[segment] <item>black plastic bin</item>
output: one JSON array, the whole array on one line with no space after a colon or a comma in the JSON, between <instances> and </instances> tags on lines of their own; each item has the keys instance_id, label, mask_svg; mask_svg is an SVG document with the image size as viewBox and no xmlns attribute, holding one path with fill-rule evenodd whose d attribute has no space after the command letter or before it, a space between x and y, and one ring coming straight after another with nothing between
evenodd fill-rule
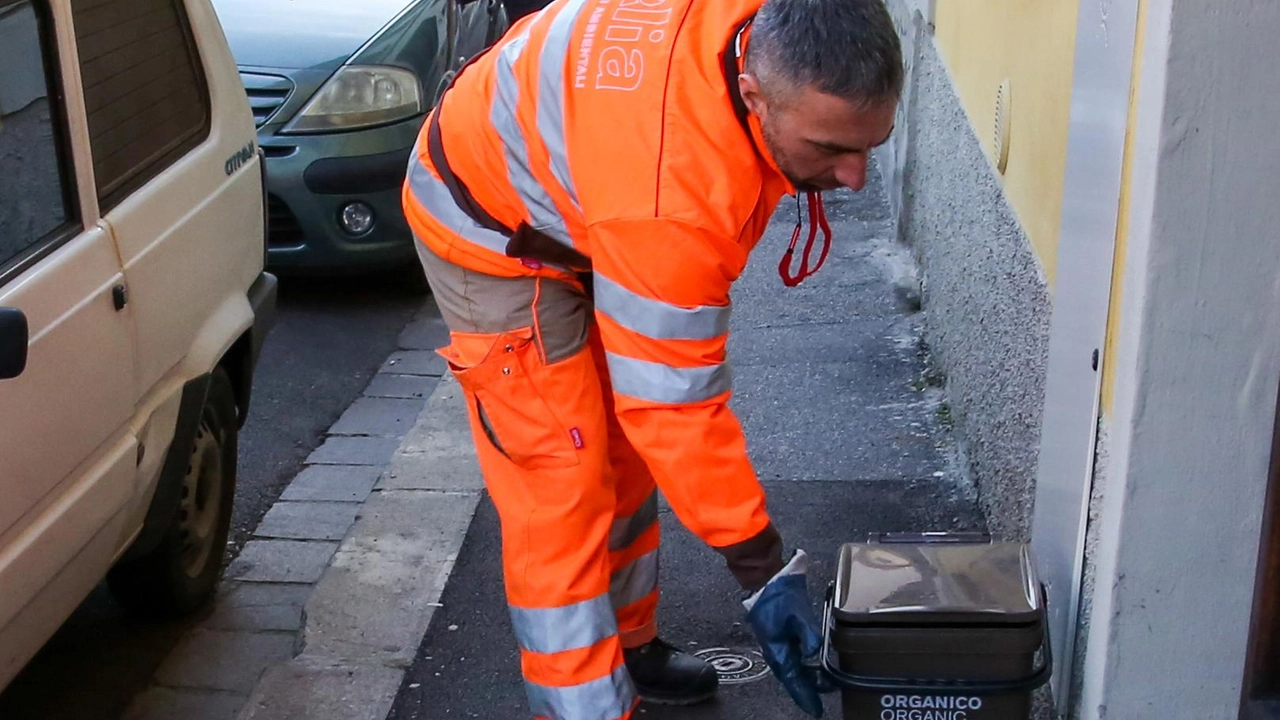
<instances>
[{"instance_id":1,"label":"black plastic bin","mask_svg":"<svg viewBox=\"0 0 1280 720\"><path fill-rule=\"evenodd\" d=\"M828 595L825 614L823 664L841 690L844 720L1028 720L1033 690L1047 681L1052 671L1046 627L1044 593L1036 578L1027 546L1013 543L992 543L981 535L918 534L879 536L866 543L850 543L841 547L836 579Z\"/></svg>"}]
</instances>

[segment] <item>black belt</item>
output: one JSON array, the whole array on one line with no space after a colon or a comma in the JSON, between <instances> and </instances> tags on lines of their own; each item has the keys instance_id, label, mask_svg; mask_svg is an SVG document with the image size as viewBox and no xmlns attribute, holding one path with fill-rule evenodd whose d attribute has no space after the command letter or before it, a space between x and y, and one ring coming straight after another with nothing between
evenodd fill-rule
<instances>
[{"instance_id":1,"label":"black belt","mask_svg":"<svg viewBox=\"0 0 1280 720\"><path fill-rule=\"evenodd\" d=\"M505 226L480 205L450 167L444 151L439 124L440 109L438 105L429 122L427 137L427 149L430 158L456 205L469 217L479 225L509 238L504 252L508 257L533 260L562 266L580 271L589 270L591 266L590 258L570 247L565 246L550 236L522 222L514 230Z\"/></svg>"}]
</instances>

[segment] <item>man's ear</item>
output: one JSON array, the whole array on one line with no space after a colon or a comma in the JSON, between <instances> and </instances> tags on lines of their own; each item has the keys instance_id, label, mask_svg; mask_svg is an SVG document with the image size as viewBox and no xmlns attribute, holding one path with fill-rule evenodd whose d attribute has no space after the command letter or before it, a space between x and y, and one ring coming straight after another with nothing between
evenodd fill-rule
<instances>
[{"instance_id":1,"label":"man's ear","mask_svg":"<svg viewBox=\"0 0 1280 720\"><path fill-rule=\"evenodd\" d=\"M738 75L739 93L749 111L763 121L768 113L768 103L763 94L757 77L749 73L742 73Z\"/></svg>"}]
</instances>

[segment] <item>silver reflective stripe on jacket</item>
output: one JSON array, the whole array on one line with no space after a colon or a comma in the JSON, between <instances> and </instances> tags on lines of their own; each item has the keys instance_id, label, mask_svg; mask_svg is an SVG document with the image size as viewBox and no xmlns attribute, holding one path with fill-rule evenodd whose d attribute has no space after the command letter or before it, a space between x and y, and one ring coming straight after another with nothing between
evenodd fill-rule
<instances>
[{"instance_id":1,"label":"silver reflective stripe on jacket","mask_svg":"<svg viewBox=\"0 0 1280 720\"><path fill-rule=\"evenodd\" d=\"M586 4L586 0L570 0L557 13L552 21L543 46L539 66L539 82L536 112L538 131L548 151L551 171L574 205L580 211L580 204L568 165L564 121L565 79L570 65L569 47L576 22Z\"/></svg>"},{"instance_id":2,"label":"silver reflective stripe on jacket","mask_svg":"<svg viewBox=\"0 0 1280 720\"><path fill-rule=\"evenodd\" d=\"M624 550L630 547L641 535L658 521L658 492L654 490L639 509L632 516L616 518L611 527L609 541L609 550L614 551Z\"/></svg>"},{"instance_id":3,"label":"silver reflective stripe on jacket","mask_svg":"<svg viewBox=\"0 0 1280 720\"><path fill-rule=\"evenodd\" d=\"M609 675L578 685L563 687L553 687L540 685L526 681L525 686L532 712L537 717L549 720L617 720L630 711L636 700L635 690L624 666L620 666Z\"/></svg>"},{"instance_id":4,"label":"silver reflective stripe on jacket","mask_svg":"<svg viewBox=\"0 0 1280 720\"><path fill-rule=\"evenodd\" d=\"M597 309L623 327L653 339L675 339L710 340L728 333L731 310L731 306L703 306L684 308L637 294L596 271L594 275L594 295Z\"/></svg>"},{"instance_id":5,"label":"silver reflective stripe on jacket","mask_svg":"<svg viewBox=\"0 0 1280 720\"><path fill-rule=\"evenodd\" d=\"M504 145L509 181L529 213L530 225L568 247L573 247L565 221L551 198L532 173L527 146L516 116L519 105L519 87L514 72L514 65L520 57L528 41L528 28L525 32L507 42L500 50L495 63L497 82L490 118Z\"/></svg>"},{"instance_id":6,"label":"silver reflective stripe on jacket","mask_svg":"<svg viewBox=\"0 0 1280 720\"><path fill-rule=\"evenodd\" d=\"M727 362L714 365L691 368L679 368L659 363L630 358L612 353L605 353L613 389L618 393L642 400L666 404L683 404L703 401L732 390L732 373Z\"/></svg>"},{"instance_id":7,"label":"silver reflective stripe on jacket","mask_svg":"<svg viewBox=\"0 0 1280 720\"><path fill-rule=\"evenodd\" d=\"M658 588L659 572L659 551L655 550L638 558L630 564L614 573L611 579L610 595L613 607L619 609L626 607L645 598Z\"/></svg>"},{"instance_id":8,"label":"silver reflective stripe on jacket","mask_svg":"<svg viewBox=\"0 0 1280 720\"><path fill-rule=\"evenodd\" d=\"M617 634L616 620L609 597L602 595L592 599L565 606L549 608L522 608L513 606L509 607L516 638L521 648L531 652L549 654L589 647Z\"/></svg>"},{"instance_id":9,"label":"silver reflective stripe on jacket","mask_svg":"<svg viewBox=\"0 0 1280 720\"><path fill-rule=\"evenodd\" d=\"M419 205L443 225L470 242L500 254L505 254L508 238L480 225L463 211L455 202L446 185L432 174L420 159L416 145L411 155L407 180L411 191Z\"/></svg>"}]
</instances>

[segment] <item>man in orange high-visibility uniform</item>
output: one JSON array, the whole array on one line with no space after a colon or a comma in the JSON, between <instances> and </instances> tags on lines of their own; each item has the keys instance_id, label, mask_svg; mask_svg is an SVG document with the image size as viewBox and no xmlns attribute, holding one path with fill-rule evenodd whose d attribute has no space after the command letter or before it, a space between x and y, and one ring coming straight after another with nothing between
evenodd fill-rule
<instances>
[{"instance_id":1,"label":"man in orange high-visibility uniform","mask_svg":"<svg viewBox=\"0 0 1280 720\"><path fill-rule=\"evenodd\" d=\"M746 616L775 675L804 711L820 716L822 676L809 661L820 645L800 550L784 558L782 539L771 523L739 423L727 407L732 384L725 354L731 289L782 195L807 191L823 226L819 190L864 186L869 151L889 137L903 80L899 41L882 0L559 0L514 25L506 37L462 72L423 127L404 188L404 211L417 237L425 272L452 335L444 354L463 389L483 474L501 520L506 592L533 715L548 720L630 719L637 701L693 703L715 694L717 677L708 665L657 638L658 529L656 483L681 521L723 557L748 596Z\"/></svg>"}]
</instances>

